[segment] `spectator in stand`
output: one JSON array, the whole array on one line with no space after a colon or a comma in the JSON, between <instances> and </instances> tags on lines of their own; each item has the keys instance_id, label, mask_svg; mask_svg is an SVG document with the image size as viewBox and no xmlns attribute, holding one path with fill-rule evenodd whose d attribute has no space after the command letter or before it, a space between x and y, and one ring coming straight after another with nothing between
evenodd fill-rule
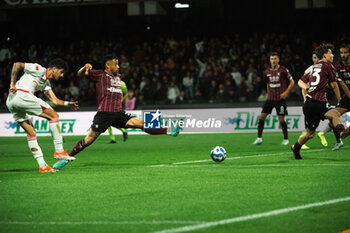
<instances>
[{"instance_id":1,"label":"spectator in stand","mask_svg":"<svg viewBox=\"0 0 350 233\"><path fill-rule=\"evenodd\" d=\"M233 80L235 81L236 86L240 86L242 78L242 76L240 72L239 73L238 65L235 65L232 69L231 75Z\"/></svg>"},{"instance_id":2,"label":"spectator in stand","mask_svg":"<svg viewBox=\"0 0 350 233\"><path fill-rule=\"evenodd\" d=\"M180 93L179 89L178 88L175 84L174 82L170 82L170 84L168 88L168 100L169 100L171 104L175 104L178 97L179 97Z\"/></svg>"},{"instance_id":3,"label":"spectator in stand","mask_svg":"<svg viewBox=\"0 0 350 233\"><path fill-rule=\"evenodd\" d=\"M265 89L264 89L260 92L262 93L258 96L257 101L260 102L265 102L267 99L267 93Z\"/></svg>"},{"instance_id":4,"label":"spectator in stand","mask_svg":"<svg viewBox=\"0 0 350 233\"><path fill-rule=\"evenodd\" d=\"M136 105L136 97L134 95L134 91L132 90L128 90L128 91L124 100L125 110L134 110Z\"/></svg>"},{"instance_id":5,"label":"spectator in stand","mask_svg":"<svg viewBox=\"0 0 350 233\"><path fill-rule=\"evenodd\" d=\"M68 89L70 96L71 99L76 100L78 99L79 93L79 88L76 86L75 86L73 81L70 81L70 85L69 85Z\"/></svg>"},{"instance_id":6,"label":"spectator in stand","mask_svg":"<svg viewBox=\"0 0 350 233\"><path fill-rule=\"evenodd\" d=\"M243 76L242 75L239 87L239 101L242 102L246 102L247 100L248 94L247 90L248 92L248 87L246 83L246 78L247 77Z\"/></svg>"},{"instance_id":7,"label":"spectator in stand","mask_svg":"<svg viewBox=\"0 0 350 233\"><path fill-rule=\"evenodd\" d=\"M192 100L194 97L194 91L193 89L194 79L190 72L188 70L185 77L183 77L182 83L185 90L185 95L188 100Z\"/></svg>"}]
</instances>

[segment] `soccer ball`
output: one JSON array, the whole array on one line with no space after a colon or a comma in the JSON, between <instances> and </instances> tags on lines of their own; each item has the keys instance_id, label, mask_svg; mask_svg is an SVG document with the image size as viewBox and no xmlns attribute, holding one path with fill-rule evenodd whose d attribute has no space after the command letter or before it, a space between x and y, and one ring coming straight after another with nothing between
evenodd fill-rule
<instances>
[{"instance_id":1,"label":"soccer ball","mask_svg":"<svg viewBox=\"0 0 350 233\"><path fill-rule=\"evenodd\" d=\"M226 156L226 151L223 147L219 146L217 146L212 149L210 154L212 159L216 162L221 162L225 160Z\"/></svg>"}]
</instances>

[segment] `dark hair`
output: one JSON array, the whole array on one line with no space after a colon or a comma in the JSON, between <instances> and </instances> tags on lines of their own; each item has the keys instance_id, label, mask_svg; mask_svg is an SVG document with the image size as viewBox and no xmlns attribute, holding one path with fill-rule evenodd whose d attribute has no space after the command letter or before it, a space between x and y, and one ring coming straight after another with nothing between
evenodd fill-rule
<instances>
[{"instance_id":1,"label":"dark hair","mask_svg":"<svg viewBox=\"0 0 350 233\"><path fill-rule=\"evenodd\" d=\"M272 56L277 56L279 59L279 56L277 52L271 52L270 54L270 58Z\"/></svg>"},{"instance_id":2,"label":"dark hair","mask_svg":"<svg viewBox=\"0 0 350 233\"><path fill-rule=\"evenodd\" d=\"M333 50L334 48L334 46L332 44L328 43L324 43L322 44L318 47L316 48L315 53L319 60L323 59L323 55L329 52L327 51L329 50Z\"/></svg>"},{"instance_id":3,"label":"dark hair","mask_svg":"<svg viewBox=\"0 0 350 233\"><path fill-rule=\"evenodd\" d=\"M104 55L103 61L103 65L102 63L103 67L105 67L106 63L109 61L110 61L114 59L119 59L114 55L106 55L105 57Z\"/></svg>"},{"instance_id":4,"label":"dark hair","mask_svg":"<svg viewBox=\"0 0 350 233\"><path fill-rule=\"evenodd\" d=\"M49 64L49 68L56 67L57 69L61 69L65 70L62 72L67 73L69 68L67 62L66 63L63 59L59 58L58 58L51 60Z\"/></svg>"},{"instance_id":5,"label":"dark hair","mask_svg":"<svg viewBox=\"0 0 350 233\"><path fill-rule=\"evenodd\" d=\"M345 48L350 49L350 44L344 43L340 45L339 48Z\"/></svg>"}]
</instances>

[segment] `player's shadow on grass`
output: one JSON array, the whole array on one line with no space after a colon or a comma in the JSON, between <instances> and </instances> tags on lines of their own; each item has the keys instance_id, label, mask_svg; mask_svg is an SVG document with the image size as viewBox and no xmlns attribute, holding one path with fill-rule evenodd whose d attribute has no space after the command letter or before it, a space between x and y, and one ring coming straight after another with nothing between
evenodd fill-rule
<instances>
[{"instance_id":1,"label":"player's shadow on grass","mask_svg":"<svg viewBox=\"0 0 350 233\"><path fill-rule=\"evenodd\" d=\"M37 170L35 169L9 169L7 170L0 170L0 173L15 172L32 172Z\"/></svg>"}]
</instances>

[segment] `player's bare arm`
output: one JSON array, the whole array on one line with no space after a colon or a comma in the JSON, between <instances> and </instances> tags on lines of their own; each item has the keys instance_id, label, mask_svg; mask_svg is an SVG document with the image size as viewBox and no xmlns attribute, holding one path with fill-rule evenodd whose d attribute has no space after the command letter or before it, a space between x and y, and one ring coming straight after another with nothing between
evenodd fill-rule
<instances>
[{"instance_id":1,"label":"player's bare arm","mask_svg":"<svg viewBox=\"0 0 350 233\"><path fill-rule=\"evenodd\" d=\"M350 91L348 87L345 83L344 81L340 81L339 83L342 89L347 97L350 98Z\"/></svg>"},{"instance_id":2,"label":"player's bare arm","mask_svg":"<svg viewBox=\"0 0 350 233\"><path fill-rule=\"evenodd\" d=\"M88 63L86 64L79 70L77 74L78 76L79 77L88 76L88 71L92 69L92 65Z\"/></svg>"},{"instance_id":3,"label":"player's bare arm","mask_svg":"<svg viewBox=\"0 0 350 233\"><path fill-rule=\"evenodd\" d=\"M306 96L307 92L305 88L304 90L302 87L301 91L302 89L302 95L305 103L306 99Z\"/></svg>"},{"instance_id":4,"label":"player's bare arm","mask_svg":"<svg viewBox=\"0 0 350 233\"><path fill-rule=\"evenodd\" d=\"M19 71L24 70L25 64L26 63L17 62L16 61L13 65L11 73L11 78L10 87L9 91L13 93L16 93L17 90L15 85L17 80L17 76L19 72Z\"/></svg>"},{"instance_id":5,"label":"player's bare arm","mask_svg":"<svg viewBox=\"0 0 350 233\"><path fill-rule=\"evenodd\" d=\"M293 79L290 79L289 85L288 86L286 90L282 93L281 92L280 98L282 99L286 99L288 96L295 83Z\"/></svg>"},{"instance_id":6,"label":"player's bare arm","mask_svg":"<svg viewBox=\"0 0 350 233\"><path fill-rule=\"evenodd\" d=\"M306 91L310 88L310 86L301 80L298 81L298 86Z\"/></svg>"},{"instance_id":7,"label":"player's bare arm","mask_svg":"<svg viewBox=\"0 0 350 233\"><path fill-rule=\"evenodd\" d=\"M54 104L58 106L67 106L75 110L78 109L79 106L77 101L74 102L66 101L58 99L52 90L46 90L48 91L44 91L45 96Z\"/></svg>"},{"instance_id":8,"label":"player's bare arm","mask_svg":"<svg viewBox=\"0 0 350 233\"><path fill-rule=\"evenodd\" d=\"M340 102L341 98L340 92L337 82L330 82L330 86L331 86L337 98L338 103Z\"/></svg>"}]
</instances>

